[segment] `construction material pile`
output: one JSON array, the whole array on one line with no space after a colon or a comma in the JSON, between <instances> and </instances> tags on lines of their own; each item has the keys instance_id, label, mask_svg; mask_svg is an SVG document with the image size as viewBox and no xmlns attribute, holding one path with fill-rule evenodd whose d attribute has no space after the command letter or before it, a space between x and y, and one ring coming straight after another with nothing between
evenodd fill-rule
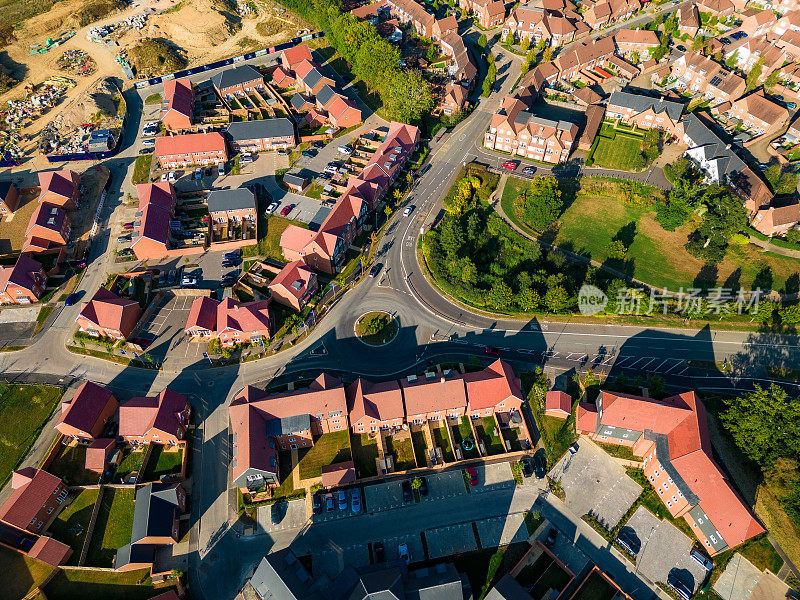
<instances>
[{"instance_id":1,"label":"construction material pile","mask_svg":"<svg viewBox=\"0 0 800 600\"><path fill-rule=\"evenodd\" d=\"M75 86L75 81L65 77L55 76L36 86L30 85L26 86L26 98L19 100L8 100L8 109L4 112L4 120L10 130L26 127L62 100L69 88Z\"/></svg>"},{"instance_id":2,"label":"construction material pile","mask_svg":"<svg viewBox=\"0 0 800 600\"><path fill-rule=\"evenodd\" d=\"M110 24L93 26L87 30L86 36L89 41L93 41L99 43L108 37L117 38L127 31L132 29L139 30L143 29L146 24L149 12L145 12L130 16L120 21Z\"/></svg>"},{"instance_id":3,"label":"construction material pile","mask_svg":"<svg viewBox=\"0 0 800 600\"><path fill-rule=\"evenodd\" d=\"M88 76L94 74L97 69L97 63L90 57L88 53L82 50L75 49L65 51L57 61L57 65L60 70L68 71L77 75Z\"/></svg>"}]
</instances>

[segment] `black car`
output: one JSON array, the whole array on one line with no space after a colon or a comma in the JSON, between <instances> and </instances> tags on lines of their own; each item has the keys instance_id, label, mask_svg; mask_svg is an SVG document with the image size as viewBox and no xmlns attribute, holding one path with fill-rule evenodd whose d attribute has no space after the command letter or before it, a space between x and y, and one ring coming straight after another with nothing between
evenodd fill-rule
<instances>
[{"instance_id":1,"label":"black car","mask_svg":"<svg viewBox=\"0 0 800 600\"><path fill-rule=\"evenodd\" d=\"M544 478L546 473L546 466L545 453L544 449L541 449L535 453L533 460L533 467L537 478L540 479Z\"/></svg>"},{"instance_id":2,"label":"black car","mask_svg":"<svg viewBox=\"0 0 800 600\"><path fill-rule=\"evenodd\" d=\"M238 249L233 251L225 253L223 257L225 259L237 259L241 257L242 253L241 249Z\"/></svg>"},{"instance_id":3,"label":"black car","mask_svg":"<svg viewBox=\"0 0 800 600\"><path fill-rule=\"evenodd\" d=\"M552 548L553 544L554 544L558 534L556 529L551 528L548 533L544 543L546 546Z\"/></svg>"},{"instance_id":4,"label":"black car","mask_svg":"<svg viewBox=\"0 0 800 600\"><path fill-rule=\"evenodd\" d=\"M221 266L224 268L230 268L234 267L238 265L239 261L238 259L224 259L222 262Z\"/></svg>"},{"instance_id":5,"label":"black car","mask_svg":"<svg viewBox=\"0 0 800 600\"><path fill-rule=\"evenodd\" d=\"M236 281L236 276L232 273L226 273L222 278L221 282L224 287L231 287Z\"/></svg>"},{"instance_id":6,"label":"black car","mask_svg":"<svg viewBox=\"0 0 800 600\"><path fill-rule=\"evenodd\" d=\"M369 277L373 278L377 276L380 272L383 266L382 263L377 263L370 269L369 273Z\"/></svg>"},{"instance_id":7,"label":"black car","mask_svg":"<svg viewBox=\"0 0 800 600\"><path fill-rule=\"evenodd\" d=\"M720 42L726 45L728 45L732 42L726 37L722 37L721 39L720 37Z\"/></svg>"},{"instance_id":8,"label":"black car","mask_svg":"<svg viewBox=\"0 0 800 600\"><path fill-rule=\"evenodd\" d=\"M532 461L526 457L521 460L523 477L528 478L532 476L534 471Z\"/></svg>"},{"instance_id":9,"label":"black car","mask_svg":"<svg viewBox=\"0 0 800 600\"><path fill-rule=\"evenodd\" d=\"M413 498L411 485L409 480L404 480L401 485L402 489L402 494L404 502L411 502Z\"/></svg>"},{"instance_id":10,"label":"black car","mask_svg":"<svg viewBox=\"0 0 800 600\"><path fill-rule=\"evenodd\" d=\"M322 511L322 501L319 493L315 493L312 498L312 506L313 514L320 514Z\"/></svg>"},{"instance_id":11,"label":"black car","mask_svg":"<svg viewBox=\"0 0 800 600\"><path fill-rule=\"evenodd\" d=\"M418 490L421 496L427 496L429 491L428 488L427 481L425 477L419 477L420 481L420 485L418 489Z\"/></svg>"},{"instance_id":12,"label":"black car","mask_svg":"<svg viewBox=\"0 0 800 600\"><path fill-rule=\"evenodd\" d=\"M312 147L316 148L320 148L324 147L325 144L321 141L316 141L312 143Z\"/></svg>"},{"instance_id":13,"label":"black car","mask_svg":"<svg viewBox=\"0 0 800 600\"><path fill-rule=\"evenodd\" d=\"M670 573L667 579L667 583L672 590L676 593L678 597L684 600L689 600L692 595L692 591L687 584L675 575Z\"/></svg>"},{"instance_id":14,"label":"black car","mask_svg":"<svg viewBox=\"0 0 800 600\"><path fill-rule=\"evenodd\" d=\"M385 561L385 555L384 546L382 542L378 541L373 544L373 554L375 563L381 563Z\"/></svg>"}]
</instances>

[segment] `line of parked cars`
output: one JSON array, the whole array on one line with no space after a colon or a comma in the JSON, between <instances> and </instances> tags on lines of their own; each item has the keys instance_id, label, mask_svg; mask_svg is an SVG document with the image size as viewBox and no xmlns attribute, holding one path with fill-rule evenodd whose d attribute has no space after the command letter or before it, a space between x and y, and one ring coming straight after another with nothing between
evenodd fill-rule
<instances>
[{"instance_id":1,"label":"line of parked cars","mask_svg":"<svg viewBox=\"0 0 800 600\"><path fill-rule=\"evenodd\" d=\"M313 514L321 514L324 512L344 511L348 509L348 494L346 490L338 490L340 491L327 493L319 492L315 493L312 499L312 506ZM355 488L349 489L349 503L350 511L354 514L358 514L362 512L363 508L360 488Z\"/></svg>"}]
</instances>

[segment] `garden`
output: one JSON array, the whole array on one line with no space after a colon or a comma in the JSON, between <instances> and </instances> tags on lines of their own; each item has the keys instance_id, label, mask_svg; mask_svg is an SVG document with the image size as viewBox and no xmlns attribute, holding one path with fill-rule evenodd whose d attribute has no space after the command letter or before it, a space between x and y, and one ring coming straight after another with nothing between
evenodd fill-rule
<instances>
[{"instance_id":1,"label":"garden","mask_svg":"<svg viewBox=\"0 0 800 600\"><path fill-rule=\"evenodd\" d=\"M50 532L54 538L70 546L73 551L68 564L77 565L85 541L91 516L100 491L96 489L86 489L79 492L69 505L60 512L50 527Z\"/></svg>"},{"instance_id":2,"label":"garden","mask_svg":"<svg viewBox=\"0 0 800 600\"><path fill-rule=\"evenodd\" d=\"M53 569L51 566L18 553L4 546L0 546L0 570L3 574L3 597L12 598L23 598L47 579Z\"/></svg>"},{"instance_id":3,"label":"garden","mask_svg":"<svg viewBox=\"0 0 800 600\"><path fill-rule=\"evenodd\" d=\"M300 479L309 479L321 476L321 470L323 466L351 460L350 433L346 430L327 433L320 436L301 458L299 464L299 471Z\"/></svg>"},{"instance_id":4,"label":"garden","mask_svg":"<svg viewBox=\"0 0 800 600\"><path fill-rule=\"evenodd\" d=\"M661 133L655 129L641 130L635 127L628 127L621 124L615 124L605 121L593 143L586 161L586 166L592 166L629 171L641 171L658 157L661 138Z\"/></svg>"},{"instance_id":5,"label":"garden","mask_svg":"<svg viewBox=\"0 0 800 600\"><path fill-rule=\"evenodd\" d=\"M357 476L360 478L374 476L378 475L376 460L379 456L377 441L376 437L371 438L366 434L354 434L351 439L352 450L352 454Z\"/></svg>"},{"instance_id":6,"label":"garden","mask_svg":"<svg viewBox=\"0 0 800 600\"><path fill-rule=\"evenodd\" d=\"M87 470L85 467L86 453L86 446L82 444L75 444L63 448L60 454L54 459L49 468L50 472L58 476L62 479L69 485L89 485L96 484L99 479L99 473Z\"/></svg>"},{"instance_id":7,"label":"garden","mask_svg":"<svg viewBox=\"0 0 800 600\"><path fill-rule=\"evenodd\" d=\"M89 546L86 562L87 566L104 567L111 567L117 550L130 542L133 522L135 490L126 488L105 488Z\"/></svg>"}]
</instances>

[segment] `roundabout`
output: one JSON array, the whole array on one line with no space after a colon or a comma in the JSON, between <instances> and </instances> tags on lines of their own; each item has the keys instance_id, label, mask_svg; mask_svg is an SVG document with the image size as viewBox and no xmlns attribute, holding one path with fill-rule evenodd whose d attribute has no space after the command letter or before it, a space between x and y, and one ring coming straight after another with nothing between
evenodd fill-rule
<instances>
[{"instance_id":1,"label":"roundabout","mask_svg":"<svg viewBox=\"0 0 800 600\"><path fill-rule=\"evenodd\" d=\"M361 315L354 323L354 332L357 339L364 344L373 347L381 347L390 344L397 336L400 329L399 323L396 317L384 311L371 311Z\"/></svg>"}]
</instances>

